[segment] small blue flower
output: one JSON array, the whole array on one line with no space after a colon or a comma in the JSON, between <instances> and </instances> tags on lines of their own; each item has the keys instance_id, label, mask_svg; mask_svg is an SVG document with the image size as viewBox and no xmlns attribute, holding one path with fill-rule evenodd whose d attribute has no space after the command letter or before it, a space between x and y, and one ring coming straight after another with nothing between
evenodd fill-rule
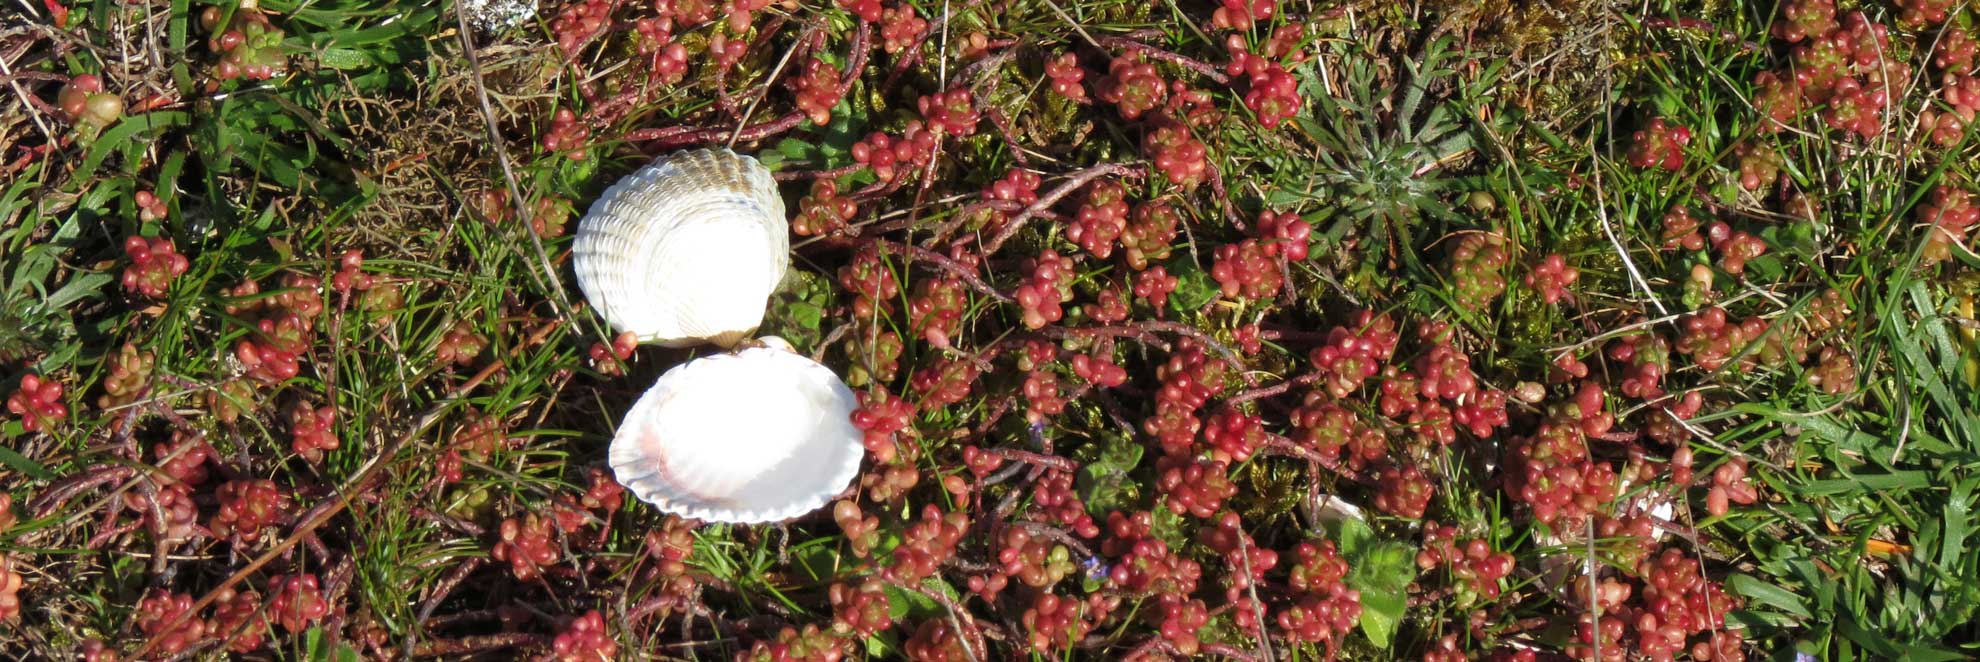
<instances>
[{"instance_id":1,"label":"small blue flower","mask_svg":"<svg viewBox=\"0 0 1980 662\"><path fill-rule=\"evenodd\" d=\"M1098 581L1107 578L1111 573L1111 568L1105 565L1098 556L1084 558L1080 564L1085 573L1085 577L1090 580Z\"/></svg>"},{"instance_id":2,"label":"small blue flower","mask_svg":"<svg viewBox=\"0 0 1980 662\"><path fill-rule=\"evenodd\" d=\"M1028 430L1030 438L1035 447L1042 449L1048 446L1044 436L1045 424L1041 421L1037 421L1030 424Z\"/></svg>"}]
</instances>

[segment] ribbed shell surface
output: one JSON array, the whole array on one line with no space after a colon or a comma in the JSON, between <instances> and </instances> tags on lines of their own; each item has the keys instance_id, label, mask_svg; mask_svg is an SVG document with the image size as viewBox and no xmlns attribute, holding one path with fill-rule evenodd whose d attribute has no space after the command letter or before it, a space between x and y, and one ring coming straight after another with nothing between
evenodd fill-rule
<instances>
[{"instance_id":1,"label":"ribbed shell surface","mask_svg":"<svg viewBox=\"0 0 1980 662\"><path fill-rule=\"evenodd\" d=\"M716 147L663 156L614 184L592 206L580 222L573 249L574 271L586 298L617 332L632 332L642 341L684 347L709 342L731 347L761 324L768 300L789 267L788 223L783 202L769 171L753 158Z\"/></svg>"},{"instance_id":2,"label":"ribbed shell surface","mask_svg":"<svg viewBox=\"0 0 1980 662\"><path fill-rule=\"evenodd\" d=\"M787 350L772 345L699 358L668 370L630 409L611 443L609 459L617 480L639 498L666 512L710 522L759 523L787 520L822 507L853 482L864 454L863 435L850 418L857 406L856 396L829 368Z\"/></svg>"}]
</instances>

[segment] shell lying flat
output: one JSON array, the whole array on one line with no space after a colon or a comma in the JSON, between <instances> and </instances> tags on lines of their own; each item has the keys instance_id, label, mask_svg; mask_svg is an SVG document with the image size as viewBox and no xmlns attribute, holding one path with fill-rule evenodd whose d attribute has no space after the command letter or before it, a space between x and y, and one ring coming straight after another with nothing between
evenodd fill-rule
<instances>
[{"instance_id":1,"label":"shell lying flat","mask_svg":"<svg viewBox=\"0 0 1980 662\"><path fill-rule=\"evenodd\" d=\"M768 170L753 158L724 149L706 149L665 155L611 186L580 221L573 248L574 271L586 298L616 331L634 333L641 341L679 347L711 342L725 347L734 345L761 324L768 299L784 276L789 264L788 222L783 201Z\"/></svg>"},{"instance_id":2,"label":"shell lying flat","mask_svg":"<svg viewBox=\"0 0 1980 662\"><path fill-rule=\"evenodd\" d=\"M792 352L780 340L768 346L700 358L670 369L629 410L610 447L610 463L618 480L639 498L666 512L711 522L762 523L791 519L825 505L852 482L864 453L862 434L849 420L858 403L854 394L830 369Z\"/></svg>"}]
</instances>

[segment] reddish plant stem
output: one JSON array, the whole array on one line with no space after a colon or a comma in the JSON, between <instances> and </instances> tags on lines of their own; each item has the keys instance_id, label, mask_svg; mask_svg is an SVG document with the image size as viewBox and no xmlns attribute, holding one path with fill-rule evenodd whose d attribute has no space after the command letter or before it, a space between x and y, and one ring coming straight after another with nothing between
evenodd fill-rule
<instances>
[{"instance_id":1,"label":"reddish plant stem","mask_svg":"<svg viewBox=\"0 0 1980 662\"><path fill-rule=\"evenodd\" d=\"M157 485L148 479L140 479L137 488L143 496L148 509L153 547L149 572L155 578L162 578L166 570L166 560L168 539L165 518L161 504L159 503Z\"/></svg>"},{"instance_id":2,"label":"reddish plant stem","mask_svg":"<svg viewBox=\"0 0 1980 662\"><path fill-rule=\"evenodd\" d=\"M1078 469L1077 464L1065 458L1015 449L993 448L979 449L985 453L996 455L1006 459L1066 472L1072 472Z\"/></svg>"},{"instance_id":3,"label":"reddish plant stem","mask_svg":"<svg viewBox=\"0 0 1980 662\"><path fill-rule=\"evenodd\" d=\"M999 110L993 107L986 107L983 114L997 130L1006 143L1013 160L1020 166L1029 166L1030 162L1015 135L1008 121Z\"/></svg>"},{"instance_id":4,"label":"reddish plant stem","mask_svg":"<svg viewBox=\"0 0 1980 662\"><path fill-rule=\"evenodd\" d=\"M857 172L867 167L861 164L853 164L838 168L823 170L782 170L772 173L773 178L778 181L814 180L818 179L835 178Z\"/></svg>"},{"instance_id":5,"label":"reddish plant stem","mask_svg":"<svg viewBox=\"0 0 1980 662\"><path fill-rule=\"evenodd\" d=\"M1210 182L1221 209L1228 222L1236 229L1240 231L1247 231L1247 225L1230 204L1230 198L1220 169L1215 163L1210 163L1206 169L1208 173Z\"/></svg>"},{"instance_id":6,"label":"reddish plant stem","mask_svg":"<svg viewBox=\"0 0 1980 662\"><path fill-rule=\"evenodd\" d=\"M1024 521L1012 522L1011 525L1037 535L1041 535L1063 545L1083 558L1091 558L1095 556L1090 548L1071 534L1059 528L1038 522Z\"/></svg>"},{"instance_id":7,"label":"reddish plant stem","mask_svg":"<svg viewBox=\"0 0 1980 662\"><path fill-rule=\"evenodd\" d=\"M1015 50L1005 49L970 63L959 70L956 78L963 80L972 80L974 84L982 82L988 74L1006 62L1014 58L1017 54Z\"/></svg>"},{"instance_id":8,"label":"reddish plant stem","mask_svg":"<svg viewBox=\"0 0 1980 662\"><path fill-rule=\"evenodd\" d=\"M401 647L407 657L412 657L415 651L415 636L426 629L426 625L439 605L455 588L484 563L483 558L469 556L447 573L435 586L432 594L420 607L414 627L410 627Z\"/></svg>"},{"instance_id":9,"label":"reddish plant stem","mask_svg":"<svg viewBox=\"0 0 1980 662\"><path fill-rule=\"evenodd\" d=\"M477 635L448 640L437 640L419 644L411 654L412 658L446 657L464 657L473 654L508 648L543 648L550 644L550 637L539 634L510 632L485 635Z\"/></svg>"},{"instance_id":10,"label":"reddish plant stem","mask_svg":"<svg viewBox=\"0 0 1980 662\"><path fill-rule=\"evenodd\" d=\"M325 573L322 579L322 596L326 602L333 605L341 603L350 586L355 570L355 563L354 558L346 553L329 572ZM340 632L341 628L326 627L325 632Z\"/></svg>"},{"instance_id":11,"label":"reddish plant stem","mask_svg":"<svg viewBox=\"0 0 1980 662\"><path fill-rule=\"evenodd\" d=\"M105 521L100 525L98 533L90 538L85 544L85 549L98 549L109 540L121 535L135 530L140 526L140 522L132 522L119 526L113 525L115 518L116 510L106 510Z\"/></svg>"},{"instance_id":12,"label":"reddish plant stem","mask_svg":"<svg viewBox=\"0 0 1980 662\"><path fill-rule=\"evenodd\" d=\"M1024 205L1016 201L979 198L958 209L949 219L936 227L931 238L923 242L923 246L932 246L940 243L956 228L965 223L978 211L987 209L996 211L1013 212L1021 210ZM884 233L914 227L917 221L910 219L902 219L878 226L875 232Z\"/></svg>"},{"instance_id":13,"label":"reddish plant stem","mask_svg":"<svg viewBox=\"0 0 1980 662\"><path fill-rule=\"evenodd\" d=\"M988 659L980 655L975 655L974 651L988 653L981 628L970 613L963 607L939 592L925 589L918 585L911 586L898 583L892 583L897 588L915 592L939 603L946 607L960 625L962 630L959 634L973 641L972 657L979 660Z\"/></svg>"},{"instance_id":14,"label":"reddish plant stem","mask_svg":"<svg viewBox=\"0 0 1980 662\"><path fill-rule=\"evenodd\" d=\"M720 127L701 128L679 126L660 129L645 129L629 132L626 136L627 141L647 143L644 150L653 151L723 141L733 129ZM738 141L747 142L759 140L788 131L803 122L806 116L800 112L793 112L773 120L746 127L739 131L735 131Z\"/></svg>"},{"instance_id":15,"label":"reddish plant stem","mask_svg":"<svg viewBox=\"0 0 1980 662\"><path fill-rule=\"evenodd\" d=\"M91 467L81 474L69 478L50 486L28 508L35 513L34 517L38 519L47 516L64 505L77 494L101 484L124 480L132 476L136 470L131 467L104 464Z\"/></svg>"},{"instance_id":16,"label":"reddish plant stem","mask_svg":"<svg viewBox=\"0 0 1980 662\"><path fill-rule=\"evenodd\" d=\"M971 269L941 254L925 248L874 238L866 240L882 247L908 255L913 259L927 261L954 275L974 289L1003 303L1011 303L1013 298L996 290L983 280Z\"/></svg>"},{"instance_id":17,"label":"reddish plant stem","mask_svg":"<svg viewBox=\"0 0 1980 662\"><path fill-rule=\"evenodd\" d=\"M1239 375L1249 385L1256 386L1256 378L1249 374L1239 357L1234 351L1196 328L1170 321L1144 321L1134 323L1133 326L1181 335L1189 337L1218 353Z\"/></svg>"},{"instance_id":18,"label":"reddish plant stem","mask_svg":"<svg viewBox=\"0 0 1980 662\"><path fill-rule=\"evenodd\" d=\"M1734 32L1720 28L1708 20L1696 18L1674 18L1652 17L1644 20L1644 26L1651 29L1670 30L1698 30L1709 34L1726 43L1737 44L1744 50L1753 51L1765 48L1761 44L1743 40Z\"/></svg>"},{"instance_id":19,"label":"reddish plant stem","mask_svg":"<svg viewBox=\"0 0 1980 662\"><path fill-rule=\"evenodd\" d=\"M1136 177L1142 172L1139 167L1116 163L1109 163L1091 167L1075 173L1011 220L986 246L983 254L986 258L996 253L1032 218L1038 215L1074 191L1099 177L1109 175L1125 177Z\"/></svg>"},{"instance_id":20,"label":"reddish plant stem","mask_svg":"<svg viewBox=\"0 0 1980 662\"><path fill-rule=\"evenodd\" d=\"M894 176L889 180L876 182L851 193L848 197L861 204L890 195L904 186L908 182L907 172L897 170Z\"/></svg>"},{"instance_id":21,"label":"reddish plant stem","mask_svg":"<svg viewBox=\"0 0 1980 662\"><path fill-rule=\"evenodd\" d=\"M902 51L904 55L897 60L895 65L880 85L881 95L890 95L902 76L909 70L924 59L921 53L921 47L933 32L925 29L922 35L915 40L911 45Z\"/></svg>"},{"instance_id":22,"label":"reddish plant stem","mask_svg":"<svg viewBox=\"0 0 1980 662\"><path fill-rule=\"evenodd\" d=\"M1149 330L1130 326L1107 326L1073 327L1049 326L1036 331L1040 335L1053 339L1129 337L1146 344L1152 345L1169 352L1170 346Z\"/></svg>"},{"instance_id":23,"label":"reddish plant stem","mask_svg":"<svg viewBox=\"0 0 1980 662\"><path fill-rule=\"evenodd\" d=\"M1215 655L1219 655L1243 662L1257 662L1259 658L1249 653L1227 645L1214 643L1203 643L1200 647L1202 652ZM1164 642L1164 648L1180 654L1180 651L1175 651L1174 647Z\"/></svg>"},{"instance_id":24,"label":"reddish plant stem","mask_svg":"<svg viewBox=\"0 0 1980 662\"><path fill-rule=\"evenodd\" d=\"M1102 46L1121 49L1131 52L1139 52L1149 57L1178 65L1202 75L1222 85L1230 85L1230 79L1213 65L1176 53L1151 46L1135 40L1117 36L1100 36L1095 39Z\"/></svg>"},{"instance_id":25,"label":"reddish plant stem","mask_svg":"<svg viewBox=\"0 0 1980 662\"><path fill-rule=\"evenodd\" d=\"M1349 480L1359 483L1367 481L1350 469L1340 465L1338 460L1326 458L1311 450L1300 445L1288 438L1277 435L1267 435L1267 441L1262 451L1307 461L1312 466L1322 468Z\"/></svg>"},{"instance_id":26,"label":"reddish plant stem","mask_svg":"<svg viewBox=\"0 0 1980 662\"><path fill-rule=\"evenodd\" d=\"M936 228L929 240L925 241L923 245L934 245L948 240L955 231L970 220L968 215L958 214ZM1023 204L1015 201L987 200L974 207L993 209L1007 213L1019 211L1025 208ZM1055 222L1064 222L1065 216L1051 210L1042 210L1036 216ZM951 246L967 244L968 238L953 241Z\"/></svg>"},{"instance_id":27,"label":"reddish plant stem","mask_svg":"<svg viewBox=\"0 0 1980 662\"><path fill-rule=\"evenodd\" d=\"M1308 385L1324 377L1323 373L1311 372L1278 383L1270 386L1260 387L1241 392L1226 400L1226 404L1234 405L1258 399L1277 396L1286 393L1296 386Z\"/></svg>"}]
</instances>

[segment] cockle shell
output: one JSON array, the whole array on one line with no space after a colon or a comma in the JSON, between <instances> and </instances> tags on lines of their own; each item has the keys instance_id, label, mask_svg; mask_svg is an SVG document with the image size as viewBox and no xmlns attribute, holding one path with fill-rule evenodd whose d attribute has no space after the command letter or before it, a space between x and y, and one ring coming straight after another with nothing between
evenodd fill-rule
<instances>
[{"instance_id":1,"label":"cockle shell","mask_svg":"<svg viewBox=\"0 0 1980 662\"><path fill-rule=\"evenodd\" d=\"M863 435L849 418L858 405L855 394L828 368L792 351L781 339L765 338L765 345L696 359L668 370L629 410L610 447L609 460L618 481L640 498L666 512L711 522L760 523L790 519L823 506L852 483L864 454Z\"/></svg>"},{"instance_id":2,"label":"cockle shell","mask_svg":"<svg viewBox=\"0 0 1980 662\"><path fill-rule=\"evenodd\" d=\"M679 347L709 342L728 347L744 338L761 324L769 297L785 275L789 264L788 224L784 203L768 170L752 157L717 148L664 155L611 186L580 221L573 247L574 270L585 297L616 331L634 333L640 341Z\"/></svg>"}]
</instances>

